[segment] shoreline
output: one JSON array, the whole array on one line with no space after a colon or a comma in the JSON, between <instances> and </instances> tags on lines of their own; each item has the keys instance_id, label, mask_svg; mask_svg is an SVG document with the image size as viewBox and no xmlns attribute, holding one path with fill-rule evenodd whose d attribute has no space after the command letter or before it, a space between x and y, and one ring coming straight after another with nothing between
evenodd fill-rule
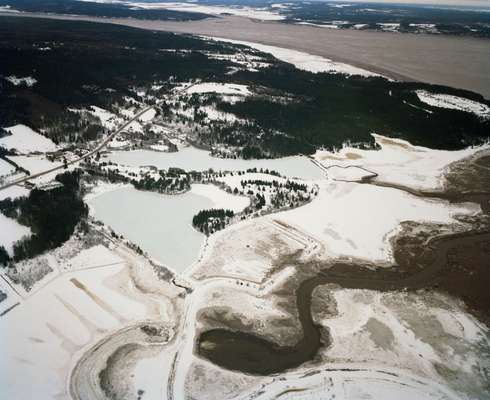
<instances>
[{"instance_id":1,"label":"shoreline","mask_svg":"<svg viewBox=\"0 0 490 400\"><path fill-rule=\"evenodd\" d=\"M205 36L211 36L252 42L304 52L375 72L391 78L406 81L418 81L468 90L479 94L490 100L490 39L422 34L403 34L387 32L370 32L347 30L327 30L312 26L253 20L247 18L230 16L183 22L121 18L108 18L84 16L19 12L15 13L0 12L0 16L108 23L141 29Z\"/></svg>"}]
</instances>

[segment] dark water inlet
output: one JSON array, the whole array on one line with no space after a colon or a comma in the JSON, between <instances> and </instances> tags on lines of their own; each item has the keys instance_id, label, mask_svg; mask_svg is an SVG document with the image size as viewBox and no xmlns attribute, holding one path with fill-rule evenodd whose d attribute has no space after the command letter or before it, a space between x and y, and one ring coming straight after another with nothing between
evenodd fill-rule
<instances>
[{"instance_id":1,"label":"dark water inlet","mask_svg":"<svg viewBox=\"0 0 490 400\"><path fill-rule=\"evenodd\" d=\"M325 328L321 333L319 326L314 323L311 312L312 292L317 286L327 284L336 284L344 288L390 291L403 289L414 290L442 285L442 289L451 292L455 289L450 286L455 283L441 281L441 277L448 264L448 253L457 246L468 248L473 245L479 246L484 242L490 242L490 231L483 232L467 232L448 235L433 238L422 250L419 256L409 256L410 252L395 252L395 265L390 268L379 268L369 269L364 266L339 262L320 272L314 277L303 281L296 291L296 304L304 337L294 346L282 346L251 333L221 329L214 329L203 332L197 340L197 351L199 355L224 368L259 375L268 375L297 367L305 362L313 360L321 347L330 345L331 340ZM472 201L480 203L484 213L488 213L490 209L489 205L490 195L486 193L453 196L445 194L439 197L451 201ZM479 293L483 308L489 305L485 295ZM435 197L437 193L416 193L424 197ZM481 264L486 261L478 260L481 274ZM456 290L454 294L461 297L461 293ZM424 265L422 260L431 260ZM462 291L472 290L462 287ZM405 268L399 269L401 263ZM483 280L490 275L484 275ZM454 276L450 278L454 281Z\"/></svg>"}]
</instances>

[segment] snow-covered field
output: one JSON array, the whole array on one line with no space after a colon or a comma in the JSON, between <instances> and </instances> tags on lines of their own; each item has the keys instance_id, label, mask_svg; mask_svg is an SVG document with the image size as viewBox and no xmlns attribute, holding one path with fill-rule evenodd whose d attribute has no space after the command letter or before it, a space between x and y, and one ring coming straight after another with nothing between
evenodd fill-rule
<instances>
[{"instance_id":1,"label":"snow-covered field","mask_svg":"<svg viewBox=\"0 0 490 400\"><path fill-rule=\"evenodd\" d=\"M49 139L36 132L29 127L21 124L5 128L12 135L0 138L0 146L4 147L10 150L15 150L21 153L44 152L51 152L57 150L57 146Z\"/></svg>"},{"instance_id":2,"label":"snow-covered field","mask_svg":"<svg viewBox=\"0 0 490 400\"><path fill-rule=\"evenodd\" d=\"M71 260L67 260L77 271L63 273L28 297L20 300L21 304L0 318L0 336L2 340L2 356L0 362L0 383L3 397L21 400L40 399L71 399L67 391L71 368L86 349L105 336L121 328L137 322L151 319L164 321L172 321L173 309L163 288L154 291L155 296L147 296L144 285L136 287L134 280L138 274L144 275L144 271L151 272L147 264L132 265L135 261L129 253L117 250L116 253L96 247L86 250ZM153 276L156 289L158 280Z\"/></svg>"},{"instance_id":3,"label":"snow-covered field","mask_svg":"<svg viewBox=\"0 0 490 400\"><path fill-rule=\"evenodd\" d=\"M29 236L31 232L29 228L19 224L16 220L9 218L4 215L0 213L0 245L4 247L10 255L13 255L13 243L25 236Z\"/></svg>"},{"instance_id":4,"label":"snow-covered field","mask_svg":"<svg viewBox=\"0 0 490 400\"><path fill-rule=\"evenodd\" d=\"M12 199L23 196L27 196L29 194L29 190L23 187L19 186L11 186L7 188L0 190L0 201L5 199L8 198L12 198Z\"/></svg>"},{"instance_id":5,"label":"snow-covered field","mask_svg":"<svg viewBox=\"0 0 490 400\"><path fill-rule=\"evenodd\" d=\"M490 107L484 104L471 100L452 95L433 93L423 90L418 90L416 93L420 101L431 106L436 107L451 109L472 113L483 119L487 119L490 118Z\"/></svg>"},{"instance_id":6,"label":"snow-covered field","mask_svg":"<svg viewBox=\"0 0 490 400\"><path fill-rule=\"evenodd\" d=\"M271 54L276 58L282 61L293 64L296 68L315 73L325 72L330 73L338 73L350 75L359 75L367 77L372 76L379 76L381 75L369 71L346 64L332 61L332 60L322 57L294 50L273 46L265 45L258 43L214 37L207 37L205 38L223 42L232 43L251 47L262 52Z\"/></svg>"},{"instance_id":7,"label":"snow-covered field","mask_svg":"<svg viewBox=\"0 0 490 400\"><path fill-rule=\"evenodd\" d=\"M51 169L62 165L62 163L58 161L53 162L48 160L44 155L33 155L27 156L21 155L23 156L9 156L8 158L14 162L18 165L30 172L31 175ZM57 170L52 172L38 177L31 180L33 183L38 184L47 183L51 181L59 174L63 172L62 170ZM74 167L72 165L69 169Z\"/></svg>"}]
</instances>

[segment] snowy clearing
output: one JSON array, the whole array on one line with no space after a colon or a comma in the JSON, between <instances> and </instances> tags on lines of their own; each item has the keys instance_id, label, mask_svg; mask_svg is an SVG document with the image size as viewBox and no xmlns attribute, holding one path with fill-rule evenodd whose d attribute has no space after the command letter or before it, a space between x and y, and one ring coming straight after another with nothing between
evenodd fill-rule
<instances>
[{"instance_id":1,"label":"snowy clearing","mask_svg":"<svg viewBox=\"0 0 490 400\"><path fill-rule=\"evenodd\" d=\"M0 181L3 176L10 174L15 171L15 167L14 167L9 163L2 159L0 159ZM1 142L1 138L0 140Z\"/></svg>"},{"instance_id":2,"label":"snowy clearing","mask_svg":"<svg viewBox=\"0 0 490 400\"><path fill-rule=\"evenodd\" d=\"M213 204L213 208L218 208L231 209L236 213L240 212L250 204L250 201L248 197L230 194L214 185L208 184L193 184L190 193L205 197L211 200Z\"/></svg>"},{"instance_id":3,"label":"snowy clearing","mask_svg":"<svg viewBox=\"0 0 490 400\"><path fill-rule=\"evenodd\" d=\"M16 220L9 218L4 215L0 213L0 245L4 247L11 256L13 255L13 244L18 240L25 236L30 235L31 232L29 228L19 224Z\"/></svg>"},{"instance_id":4,"label":"snowy clearing","mask_svg":"<svg viewBox=\"0 0 490 400\"><path fill-rule=\"evenodd\" d=\"M28 87L32 87L33 86L37 83L36 79L30 76L24 77L18 77L14 75L9 76L5 77L6 80L10 82L14 85L17 86L24 85Z\"/></svg>"},{"instance_id":5,"label":"snowy clearing","mask_svg":"<svg viewBox=\"0 0 490 400\"><path fill-rule=\"evenodd\" d=\"M418 90L416 93L419 99L424 103L434 107L453 109L470 113L472 113L483 119L490 119L490 107L484 104L471 100L452 95L432 93L424 90Z\"/></svg>"},{"instance_id":6,"label":"snowy clearing","mask_svg":"<svg viewBox=\"0 0 490 400\"><path fill-rule=\"evenodd\" d=\"M108 129L114 129L117 125L118 123L116 115L106 110L99 107L95 106L92 105L90 108L93 115L97 116L101 121L104 127Z\"/></svg>"},{"instance_id":7,"label":"snowy clearing","mask_svg":"<svg viewBox=\"0 0 490 400\"><path fill-rule=\"evenodd\" d=\"M144 123L149 122L155 117L156 113L156 112L153 108L148 110L139 117L138 120Z\"/></svg>"},{"instance_id":8,"label":"snowy clearing","mask_svg":"<svg viewBox=\"0 0 490 400\"><path fill-rule=\"evenodd\" d=\"M294 50L251 42L228 39L216 37L204 37L204 38L213 40L247 46L265 53L269 53L279 60L292 64L299 69L315 73L325 72L330 73L338 73L350 75L358 75L367 77L380 76L381 75L359 68L347 64L335 62L326 58Z\"/></svg>"},{"instance_id":9,"label":"snowy clearing","mask_svg":"<svg viewBox=\"0 0 490 400\"><path fill-rule=\"evenodd\" d=\"M18 197L27 196L28 196L29 192L29 190L21 186L11 186L5 189L0 190L0 201L5 199L8 198L14 199Z\"/></svg>"},{"instance_id":10,"label":"snowy clearing","mask_svg":"<svg viewBox=\"0 0 490 400\"><path fill-rule=\"evenodd\" d=\"M26 125L19 124L11 127L4 128L13 135L0 138L0 146L4 147L10 150L15 150L21 153L42 152L51 152L57 150L57 146L49 139L36 132Z\"/></svg>"},{"instance_id":11,"label":"snowy clearing","mask_svg":"<svg viewBox=\"0 0 490 400\"><path fill-rule=\"evenodd\" d=\"M225 83L216 83L210 82L208 83L201 83L190 86L189 88L185 90L187 94L200 93L212 93L232 95L238 95L247 96L252 94L246 85Z\"/></svg>"}]
</instances>

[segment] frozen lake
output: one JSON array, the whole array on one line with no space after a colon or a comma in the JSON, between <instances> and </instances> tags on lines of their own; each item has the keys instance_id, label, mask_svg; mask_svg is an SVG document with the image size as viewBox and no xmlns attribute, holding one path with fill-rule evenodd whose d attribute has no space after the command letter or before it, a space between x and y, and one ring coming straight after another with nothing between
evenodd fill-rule
<instances>
[{"instance_id":1,"label":"frozen lake","mask_svg":"<svg viewBox=\"0 0 490 400\"><path fill-rule=\"evenodd\" d=\"M137 190L132 187L124 187L101 194L89 201L91 209L95 216L115 231L139 246L152 257L179 273L196 261L201 247L206 237L192 227L192 217L200 210L210 208L228 208L238 212L249 204L248 198L229 194L211 185L193 185L192 191L178 195L169 195Z\"/></svg>"},{"instance_id":2,"label":"frozen lake","mask_svg":"<svg viewBox=\"0 0 490 400\"><path fill-rule=\"evenodd\" d=\"M181 168L187 171L203 171L211 168L215 170L245 170L253 167L274 170L287 177L295 177L303 179L322 179L326 175L306 157L298 156L275 159L246 160L240 159L224 159L212 157L207 151L202 150L192 147L188 147L174 153L157 152L148 150L116 151L109 154L108 159L116 163L134 167L151 165L161 169L167 169L171 167Z\"/></svg>"}]
</instances>

